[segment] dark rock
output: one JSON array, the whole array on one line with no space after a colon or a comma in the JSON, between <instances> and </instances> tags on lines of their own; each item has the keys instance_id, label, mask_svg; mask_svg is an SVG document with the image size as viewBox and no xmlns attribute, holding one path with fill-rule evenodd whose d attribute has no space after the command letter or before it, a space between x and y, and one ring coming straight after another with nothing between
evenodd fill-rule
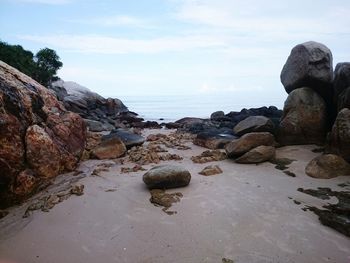
<instances>
[{"instance_id":1,"label":"dark rock","mask_svg":"<svg viewBox=\"0 0 350 263\"><path fill-rule=\"evenodd\" d=\"M212 113L210 117L211 120L216 121L214 120L219 120L225 117L225 113L222 111L217 111L213 113Z\"/></svg>"},{"instance_id":2,"label":"dark rock","mask_svg":"<svg viewBox=\"0 0 350 263\"><path fill-rule=\"evenodd\" d=\"M116 138L120 139L124 143L128 150L134 146L138 146L142 145L145 141L145 138L139 135L126 130L120 129L118 129L116 130L111 131L109 135L106 135L102 137L102 141L108 140L112 138Z\"/></svg>"},{"instance_id":3,"label":"dark rock","mask_svg":"<svg viewBox=\"0 0 350 263\"><path fill-rule=\"evenodd\" d=\"M97 121L88 119L84 119L85 122L87 126L89 131L93 132L110 131L114 129L115 127L112 125L108 123L104 123Z\"/></svg>"},{"instance_id":4,"label":"dark rock","mask_svg":"<svg viewBox=\"0 0 350 263\"><path fill-rule=\"evenodd\" d=\"M268 132L273 133L274 131L274 123L268 118L264 116L251 116L241 121L235 126L233 130L236 135L240 136L247 133L254 132Z\"/></svg>"},{"instance_id":5,"label":"dark rock","mask_svg":"<svg viewBox=\"0 0 350 263\"><path fill-rule=\"evenodd\" d=\"M350 87L349 87L343 91L343 92L339 94L337 102L337 108L338 112L342 110L344 108L350 108Z\"/></svg>"},{"instance_id":6,"label":"dark rock","mask_svg":"<svg viewBox=\"0 0 350 263\"><path fill-rule=\"evenodd\" d=\"M226 146L225 145L232 141L232 140L238 138L230 134L221 132L221 130L217 129L212 129L210 130L198 133L196 137L193 141L193 143L199 146L211 149L222 149Z\"/></svg>"},{"instance_id":7,"label":"dark rock","mask_svg":"<svg viewBox=\"0 0 350 263\"><path fill-rule=\"evenodd\" d=\"M176 129L184 127L182 126L184 125L180 123L170 122L169 123L165 123L165 127L168 129Z\"/></svg>"},{"instance_id":8,"label":"dark rock","mask_svg":"<svg viewBox=\"0 0 350 263\"><path fill-rule=\"evenodd\" d=\"M338 111L342 109L346 105L339 105L339 97L346 89L350 88L350 63L348 62L346 63L338 63L335 68L334 75L334 85L333 83L334 91L334 100L337 105L338 109Z\"/></svg>"},{"instance_id":9,"label":"dark rock","mask_svg":"<svg viewBox=\"0 0 350 263\"><path fill-rule=\"evenodd\" d=\"M168 165L163 165L161 166L157 166L151 169L143 175L143 180L147 187L151 189L158 188L162 189L167 188L173 188L186 186L190 183L191 175L189 171L180 166Z\"/></svg>"},{"instance_id":10,"label":"dark rock","mask_svg":"<svg viewBox=\"0 0 350 263\"><path fill-rule=\"evenodd\" d=\"M309 41L298 45L293 48L281 72L281 81L287 93L289 93L296 89L303 87L310 87L320 94L323 98L327 98L327 96L332 95L332 86L331 86L333 78L332 53L325 45L313 41Z\"/></svg>"},{"instance_id":11,"label":"dark rock","mask_svg":"<svg viewBox=\"0 0 350 263\"><path fill-rule=\"evenodd\" d=\"M248 164L253 164L260 163L271 160L275 157L275 147L271 146L266 146L262 145L252 149L235 160L235 162L239 163Z\"/></svg>"},{"instance_id":12,"label":"dark rock","mask_svg":"<svg viewBox=\"0 0 350 263\"><path fill-rule=\"evenodd\" d=\"M274 136L270 133L266 132L260 132L256 133L248 133L244 135L240 138L233 141L226 145L225 149L228 156L228 157L233 158L238 157L246 153L252 149L262 145L269 146L274 146L275 144Z\"/></svg>"},{"instance_id":13,"label":"dark rock","mask_svg":"<svg viewBox=\"0 0 350 263\"><path fill-rule=\"evenodd\" d=\"M327 128L327 122L328 118L327 114L326 105L322 97L310 88L301 88L292 91L289 95L284 105L283 115L277 132L278 142L283 145L306 144L323 144L325 140Z\"/></svg>"},{"instance_id":14,"label":"dark rock","mask_svg":"<svg viewBox=\"0 0 350 263\"><path fill-rule=\"evenodd\" d=\"M344 108L339 112L330 134L330 138L327 147L326 151L330 153L333 153L342 156L346 161L350 162L350 109L346 108Z\"/></svg>"},{"instance_id":15,"label":"dark rock","mask_svg":"<svg viewBox=\"0 0 350 263\"><path fill-rule=\"evenodd\" d=\"M322 179L326 179L333 178L339 176L341 176L350 175L350 164L347 163L342 157L332 154L324 154L326 155L322 155L315 158L309 162L305 169L306 174L310 176L311 177Z\"/></svg>"}]
</instances>

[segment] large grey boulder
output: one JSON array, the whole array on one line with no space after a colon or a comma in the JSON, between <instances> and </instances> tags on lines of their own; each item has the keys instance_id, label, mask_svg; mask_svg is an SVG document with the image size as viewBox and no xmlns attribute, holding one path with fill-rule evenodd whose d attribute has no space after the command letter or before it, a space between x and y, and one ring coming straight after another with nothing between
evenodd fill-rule
<instances>
[{"instance_id":1,"label":"large grey boulder","mask_svg":"<svg viewBox=\"0 0 350 263\"><path fill-rule=\"evenodd\" d=\"M322 155L315 158L309 162L305 169L306 174L310 176L311 177L322 179L326 179L333 178L339 176L341 176L350 175L350 164L347 163L342 157L332 154L324 154L326 155Z\"/></svg>"},{"instance_id":2,"label":"large grey boulder","mask_svg":"<svg viewBox=\"0 0 350 263\"><path fill-rule=\"evenodd\" d=\"M190 183L191 175L189 171L180 166L170 165L160 165L162 166L157 166L151 169L143 175L143 180L147 187L151 189L158 188L162 189L167 188L173 188L186 186Z\"/></svg>"},{"instance_id":3,"label":"large grey boulder","mask_svg":"<svg viewBox=\"0 0 350 263\"><path fill-rule=\"evenodd\" d=\"M338 114L334 124L331 131L330 136L329 144L327 148L327 151L341 156L350 163L350 109L346 108L343 108Z\"/></svg>"},{"instance_id":4,"label":"large grey boulder","mask_svg":"<svg viewBox=\"0 0 350 263\"><path fill-rule=\"evenodd\" d=\"M274 129L274 123L268 118L264 116L251 116L241 121L235 126L233 130L236 135L240 136L247 133L254 132L269 132L273 133Z\"/></svg>"},{"instance_id":5,"label":"large grey boulder","mask_svg":"<svg viewBox=\"0 0 350 263\"><path fill-rule=\"evenodd\" d=\"M327 114L326 105L322 97L313 90L307 87L291 91L284 105L283 114L278 130L278 142L284 145L307 144L322 144L325 140L327 128Z\"/></svg>"},{"instance_id":6,"label":"large grey boulder","mask_svg":"<svg viewBox=\"0 0 350 263\"><path fill-rule=\"evenodd\" d=\"M331 95L332 91L331 82L332 84L333 76L332 53L325 45L313 41L309 41L298 45L293 48L282 70L280 77L283 85L287 93L289 93L296 89L303 87L309 87L313 89L323 96L324 98Z\"/></svg>"},{"instance_id":7,"label":"large grey boulder","mask_svg":"<svg viewBox=\"0 0 350 263\"><path fill-rule=\"evenodd\" d=\"M239 163L248 164L253 164L260 163L271 160L275 157L275 147L271 146L268 146L262 145L255 148L254 148L235 160L235 162Z\"/></svg>"},{"instance_id":8,"label":"large grey boulder","mask_svg":"<svg viewBox=\"0 0 350 263\"><path fill-rule=\"evenodd\" d=\"M233 158L238 157L246 153L252 149L262 145L269 146L274 146L275 144L274 136L270 133L266 132L260 132L256 133L248 133L244 135L240 138L233 141L226 145L225 149L228 156L228 157Z\"/></svg>"}]
</instances>

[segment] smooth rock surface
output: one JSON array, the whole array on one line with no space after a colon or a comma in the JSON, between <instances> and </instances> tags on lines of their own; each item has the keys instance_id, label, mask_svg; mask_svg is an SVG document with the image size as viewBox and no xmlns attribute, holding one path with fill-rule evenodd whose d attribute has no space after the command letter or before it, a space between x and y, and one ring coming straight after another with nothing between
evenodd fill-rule
<instances>
[{"instance_id":1,"label":"smooth rock surface","mask_svg":"<svg viewBox=\"0 0 350 263\"><path fill-rule=\"evenodd\" d=\"M324 97L332 94L332 89L331 85L333 78L333 60L331 51L325 45L313 41L309 41L298 45L293 48L282 70L280 78L283 85L287 93L289 93L296 89L303 87L310 87Z\"/></svg>"},{"instance_id":2,"label":"smooth rock surface","mask_svg":"<svg viewBox=\"0 0 350 263\"><path fill-rule=\"evenodd\" d=\"M269 146L274 146L275 144L274 136L270 133L266 132L260 132L256 133L248 133L244 135L240 138L233 141L226 145L225 149L228 156L232 158L233 157L238 157L246 153L252 149L262 145Z\"/></svg>"},{"instance_id":3,"label":"smooth rock surface","mask_svg":"<svg viewBox=\"0 0 350 263\"><path fill-rule=\"evenodd\" d=\"M328 179L340 176L350 175L350 164L346 162L343 158L337 155L331 154L326 154L317 157L311 160L308 164L305 169L305 173L311 177L322 179Z\"/></svg>"},{"instance_id":4,"label":"smooth rock surface","mask_svg":"<svg viewBox=\"0 0 350 263\"><path fill-rule=\"evenodd\" d=\"M180 166L172 165L160 165L162 166L157 166L151 169L143 175L143 180L147 187L151 189L158 188L162 189L167 188L173 188L186 186L190 183L191 177L190 172L186 169Z\"/></svg>"},{"instance_id":5,"label":"smooth rock surface","mask_svg":"<svg viewBox=\"0 0 350 263\"><path fill-rule=\"evenodd\" d=\"M303 87L292 91L289 95L284 105L283 114L278 130L278 142L283 145L306 144L322 144L325 140L327 128L327 121L328 119L326 105L322 97L310 88Z\"/></svg>"},{"instance_id":6,"label":"smooth rock surface","mask_svg":"<svg viewBox=\"0 0 350 263\"><path fill-rule=\"evenodd\" d=\"M339 97L342 93L346 94L344 93L346 89L350 88L350 64L349 62L345 62L343 63L338 63L335 68L334 75L333 90L334 88L334 98L335 102L337 105L338 111L347 106L348 105L343 105L345 104L340 102L345 100L344 99Z\"/></svg>"},{"instance_id":7,"label":"smooth rock surface","mask_svg":"<svg viewBox=\"0 0 350 263\"><path fill-rule=\"evenodd\" d=\"M205 176L209 176L223 173L222 169L217 165L209 165L211 166L206 166L203 170L198 173Z\"/></svg>"},{"instance_id":8,"label":"smooth rock surface","mask_svg":"<svg viewBox=\"0 0 350 263\"><path fill-rule=\"evenodd\" d=\"M269 146L261 145L249 151L235 160L235 162L239 163L250 164L260 163L271 160L275 157L275 147L271 146Z\"/></svg>"},{"instance_id":9,"label":"smooth rock surface","mask_svg":"<svg viewBox=\"0 0 350 263\"><path fill-rule=\"evenodd\" d=\"M254 132L268 132L273 133L274 129L274 123L268 118L264 116L251 116L241 121L235 126L233 130L236 135L240 136L247 133Z\"/></svg>"},{"instance_id":10,"label":"smooth rock surface","mask_svg":"<svg viewBox=\"0 0 350 263\"><path fill-rule=\"evenodd\" d=\"M210 149L222 149L230 142L234 139L238 138L237 137L230 134L221 133L220 131L216 131L208 130L210 131L205 131L197 134L196 138L193 141L194 144Z\"/></svg>"}]
</instances>

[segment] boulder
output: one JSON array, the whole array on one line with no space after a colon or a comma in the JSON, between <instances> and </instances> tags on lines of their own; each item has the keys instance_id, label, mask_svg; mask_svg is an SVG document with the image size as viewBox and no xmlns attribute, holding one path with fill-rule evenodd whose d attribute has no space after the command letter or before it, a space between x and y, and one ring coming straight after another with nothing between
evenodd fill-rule
<instances>
[{"instance_id":1,"label":"boulder","mask_svg":"<svg viewBox=\"0 0 350 263\"><path fill-rule=\"evenodd\" d=\"M254 132L268 132L273 133L274 131L274 123L268 118L264 116L251 116L241 121L235 126L233 130L236 135L240 136L247 133Z\"/></svg>"},{"instance_id":2,"label":"boulder","mask_svg":"<svg viewBox=\"0 0 350 263\"><path fill-rule=\"evenodd\" d=\"M313 90L309 88L299 88L301 89L294 90L290 93L284 105L283 114L278 130L278 142L283 145L306 144L320 144L324 143L327 129L327 122L328 118L327 114L326 105L322 97Z\"/></svg>"},{"instance_id":3,"label":"boulder","mask_svg":"<svg viewBox=\"0 0 350 263\"><path fill-rule=\"evenodd\" d=\"M298 45L293 48L283 68L280 76L283 86L288 94L294 90L303 87L309 87L313 89L325 98L332 95L333 66L331 51L324 45L313 41L309 41Z\"/></svg>"},{"instance_id":4,"label":"boulder","mask_svg":"<svg viewBox=\"0 0 350 263\"><path fill-rule=\"evenodd\" d=\"M322 179L327 179L336 177L341 176L350 175L350 164L346 162L343 158L337 155L331 154L325 154L315 158L309 162L305 169L306 174L311 177Z\"/></svg>"},{"instance_id":5,"label":"boulder","mask_svg":"<svg viewBox=\"0 0 350 263\"><path fill-rule=\"evenodd\" d=\"M96 158L99 159L113 159L118 158L122 156L126 153L126 147L122 140L118 138L110 138L104 140L96 147L91 151L91 155Z\"/></svg>"},{"instance_id":6,"label":"boulder","mask_svg":"<svg viewBox=\"0 0 350 263\"><path fill-rule=\"evenodd\" d=\"M345 108L350 108L350 87L344 90L344 91L340 93L337 99L337 110L338 112Z\"/></svg>"},{"instance_id":7,"label":"boulder","mask_svg":"<svg viewBox=\"0 0 350 263\"><path fill-rule=\"evenodd\" d=\"M161 166L157 166L151 169L143 175L143 180L147 187L151 189L158 188L162 189L167 188L173 188L186 186L190 183L191 175L189 171L180 166L170 165L163 165Z\"/></svg>"},{"instance_id":8,"label":"boulder","mask_svg":"<svg viewBox=\"0 0 350 263\"><path fill-rule=\"evenodd\" d=\"M334 124L331 131L328 145L327 146L327 152L333 153L341 156L350 163L350 109L346 108L343 108L338 114Z\"/></svg>"},{"instance_id":9,"label":"boulder","mask_svg":"<svg viewBox=\"0 0 350 263\"><path fill-rule=\"evenodd\" d=\"M79 115L67 111L62 103L58 101L54 93L19 71L0 61L0 178L0 207L5 207L11 204L19 202L29 195L47 178L51 178L62 172L75 169L85 148L86 136L86 127L82 119Z\"/></svg>"},{"instance_id":10,"label":"boulder","mask_svg":"<svg viewBox=\"0 0 350 263\"><path fill-rule=\"evenodd\" d=\"M231 135L233 134L222 133L218 130L208 130L210 131L205 131L197 134L196 138L193 141L193 143L199 146L211 149L223 149L225 146L227 144L238 137Z\"/></svg>"},{"instance_id":11,"label":"boulder","mask_svg":"<svg viewBox=\"0 0 350 263\"><path fill-rule=\"evenodd\" d=\"M145 138L137 134L131 132L127 130L120 129L116 129L116 130L111 131L110 134L106 135L102 137L102 141L111 139L112 138L117 138L121 140L125 145L127 148L128 149L129 149L135 146L139 146L143 144L145 142Z\"/></svg>"},{"instance_id":12,"label":"boulder","mask_svg":"<svg viewBox=\"0 0 350 263\"><path fill-rule=\"evenodd\" d=\"M209 176L223 173L223 172L219 166L217 165L209 165L211 166L206 166L203 170L198 173L205 176Z\"/></svg>"},{"instance_id":13,"label":"boulder","mask_svg":"<svg viewBox=\"0 0 350 263\"><path fill-rule=\"evenodd\" d=\"M334 75L334 81L333 85L334 91L334 101L337 106L339 112L342 108L346 107L346 105L344 105L344 98L345 90L350 88L350 63L348 62L346 63L338 63L335 68ZM343 94L343 98L339 98L339 97L342 93ZM348 103L350 99L348 94L347 96L348 100L347 101ZM350 91L346 92L350 94Z\"/></svg>"},{"instance_id":14,"label":"boulder","mask_svg":"<svg viewBox=\"0 0 350 263\"><path fill-rule=\"evenodd\" d=\"M271 160L275 157L275 147L271 146L269 146L261 145L249 151L235 160L238 163L249 164L253 164L260 163Z\"/></svg>"},{"instance_id":15,"label":"boulder","mask_svg":"<svg viewBox=\"0 0 350 263\"><path fill-rule=\"evenodd\" d=\"M84 123L85 122L87 126L89 131L94 132L110 131L116 128L112 125L108 123L101 123L103 122L88 119L84 119Z\"/></svg>"},{"instance_id":16,"label":"boulder","mask_svg":"<svg viewBox=\"0 0 350 263\"><path fill-rule=\"evenodd\" d=\"M252 149L262 145L269 146L274 146L275 144L274 136L270 133L266 132L260 132L256 133L248 133L244 135L240 138L233 141L226 145L225 149L228 156L228 157L233 158L238 157L246 153Z\"/></svg>"}]
</instances>

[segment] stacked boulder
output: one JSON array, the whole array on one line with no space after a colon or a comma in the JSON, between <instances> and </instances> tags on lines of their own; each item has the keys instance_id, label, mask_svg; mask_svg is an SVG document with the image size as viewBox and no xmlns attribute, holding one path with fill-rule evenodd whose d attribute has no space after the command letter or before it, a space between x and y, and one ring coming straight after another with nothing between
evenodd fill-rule
<instances>
[{"instance_id":1,"label":"stacked boulder","mask_svg":"<svg viewBox=\"0 0 350 263\"><path fill-rule=\"evenodd\" d=\"M52 178L65 171L71 171L75 169L84 151L86 140L86 127L82 118L77 114L67 111L61 102L57 100L53 92L44 87L29 77L10 66L0 60L0 186L0 208L22 200L34 191L45 180Z\"/></svg>"},{"instance_id":2,"label":"stacked boulder","mask_svg":"<svg viewBox=\"0 0 350 263\"><path fill-rule=\"evenodd\" d=\"M300 44L293 48L281 72L281 81L287 93L289 94L284 106L282 118L278 127L277 136L278 142L282 145L305 144L317 144L326 146L326 153L335 154L339 156L329 155L318 157L311 161L306 170L306 173L313 177L326 178L332 177L331 172L327 170L327 176L324 167L336 167L335 163L350 162L350 63L338 63L333 73L332 56L331 52L325 45L311 41ZM348 171L346 168L341 171Z\"/></svg>"}]
</instances>

